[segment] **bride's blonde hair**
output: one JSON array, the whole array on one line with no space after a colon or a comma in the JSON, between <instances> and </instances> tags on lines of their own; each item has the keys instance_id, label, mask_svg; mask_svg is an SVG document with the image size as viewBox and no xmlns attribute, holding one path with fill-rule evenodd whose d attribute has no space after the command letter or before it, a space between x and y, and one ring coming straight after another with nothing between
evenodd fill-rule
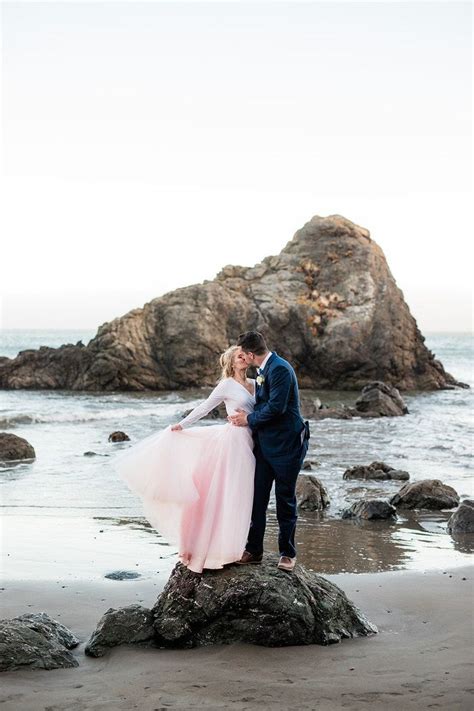
<instances>
[{"instance_id":1,"label":"bride's blonde hair","mask_svg":"<svg viewBox=\"0 0 474 711\"><path fill-rule=\"evenodd\" d=\"M221 354L219 361L220 365L222 369L220 380L222 380L226 378L233 377L235 372L234 368L233 363L234 356L237 351L240 350L240 346L232 345Z\"/></svg>"}]
</instances>

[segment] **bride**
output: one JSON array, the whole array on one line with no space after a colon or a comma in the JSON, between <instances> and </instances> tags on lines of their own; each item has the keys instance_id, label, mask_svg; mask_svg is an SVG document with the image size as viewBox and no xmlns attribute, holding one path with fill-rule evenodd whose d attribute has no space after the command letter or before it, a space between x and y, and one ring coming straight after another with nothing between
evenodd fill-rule
<instances>
[{"instance_id":1,"label":"bride","mask_svg":"<svg viewBox=\"0 0 474 711\"><path fill-rule=\"evenodd\" d=\"M206 568L217 569L240 559L244 551L251 520L253 498L255 463L252 434L249 427L238 427L230 423L196 427L191 426L224 401L228 416L240 409L248 413L253 411L255 403L255 380L246 377L247 367L240 346L231 346L220 356L221 378L209 397L178 423L153 434L116 456L113 466L132 490L141 497L146 518L170 542L178 546L179 559L192 571L200 573Z\"/></svg>"}]
</instances>

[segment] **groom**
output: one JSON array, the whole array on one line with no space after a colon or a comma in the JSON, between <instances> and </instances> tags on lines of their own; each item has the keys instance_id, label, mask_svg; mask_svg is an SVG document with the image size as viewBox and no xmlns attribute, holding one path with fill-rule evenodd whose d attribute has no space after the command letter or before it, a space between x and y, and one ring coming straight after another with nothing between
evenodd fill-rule
<instances>
[{"instance_id":1,"label":"groom","mask_svg":"<svg viewBox=\"0 0 474 711\"><path fill-rule=\"evenodd\" d=\"M236 426L250 426L254 439L254 452L256 460L254 495L251 524L245 550L239 564L261 563L263 553L263 544L266 522L266 513L273 481L275 486L277 517L279 525L279 549L280 553L279 568L291 572L296 564L295 532L297 516L295 488L298 475L308 448L309 430L308 422L304 422L300 414L298 386L295 372L289 363L274 352L270 352L261 333L253 330L240 335L237 345L241 347L246 364L257 366L256 399L254 412L248 414L241 410L227 418Z\"/></svg>"}]
</instances>

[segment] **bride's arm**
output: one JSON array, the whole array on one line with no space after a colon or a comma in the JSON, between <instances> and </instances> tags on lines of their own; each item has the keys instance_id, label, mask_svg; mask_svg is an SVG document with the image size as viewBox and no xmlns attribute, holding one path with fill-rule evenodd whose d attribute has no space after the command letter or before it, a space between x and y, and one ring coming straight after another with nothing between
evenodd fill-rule
<instances>
[{"instance_id":1,"label":"bride's arm","mask_svg":"<svg viewBox=\"0 0 474 711\"><path fill-rule=\"evenodd\" d=\"M226 392L225 381L220 381L205 401L204 401L196 407L183 419L178 424L183 428L188 427L207 415L207 414L225 400Z\"/></svg>"}]
</instances>

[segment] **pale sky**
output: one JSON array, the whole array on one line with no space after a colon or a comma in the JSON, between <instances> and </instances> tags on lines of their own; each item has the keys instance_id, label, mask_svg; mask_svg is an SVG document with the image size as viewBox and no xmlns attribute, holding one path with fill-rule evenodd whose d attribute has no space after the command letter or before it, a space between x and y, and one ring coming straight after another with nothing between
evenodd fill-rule
<instances>
[{"instance_id":1,"label":"pale sky","mask_svg":"<svg viewBox=\"0 0 474 711\"><path fill-rule=\"evenodd\" d=\"M471 4L459 2L176 2L2 2L2 125L0 326L4 328L93 328L176 287L211 279L227 263L251 265L280 250L312 215L341 214L366 228L383 249L392 272L422 330L470 330L472 315L472 282Z\"/></svg>"}]
</instances>

